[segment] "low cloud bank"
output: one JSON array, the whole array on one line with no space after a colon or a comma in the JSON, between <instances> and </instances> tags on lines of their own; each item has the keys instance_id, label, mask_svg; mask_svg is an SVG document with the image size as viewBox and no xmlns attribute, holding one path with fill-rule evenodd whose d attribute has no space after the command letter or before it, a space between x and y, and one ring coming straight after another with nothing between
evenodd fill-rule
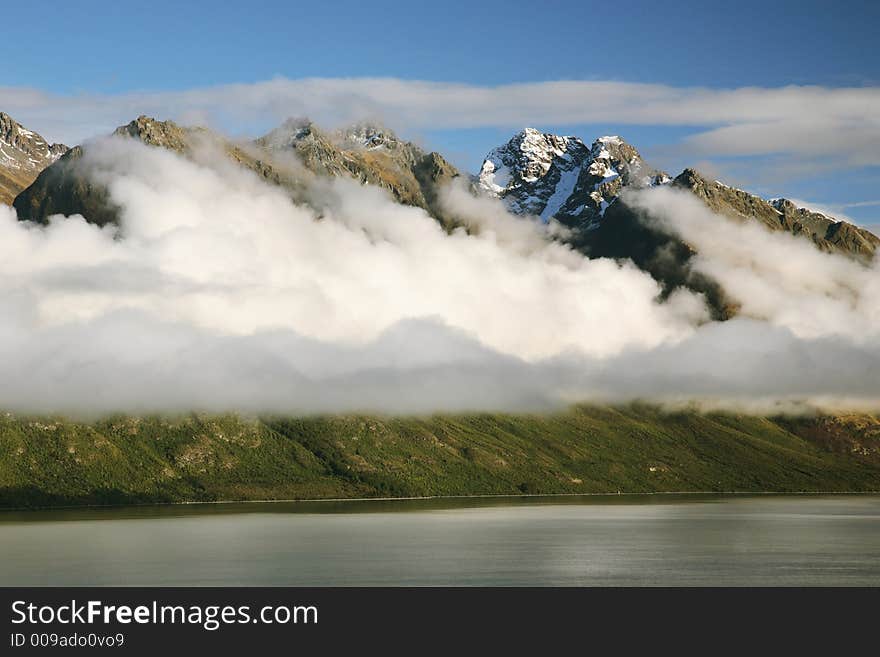
<instances>
[{"instance_id":1,"label":"low cloud bank","mask_svg":"<svg viewBox=\"0 0 880 657\"><path fill-rule=\"evenodd\" d=\"M658 284L632 265L587 258L546 237L550 227L507 214L499 203L450 188L445 202L469 227L447 234L423 211L394 203L382 191L341 180L314 183L318 210L296 205L283 192L207 150L191 160L129 140L109 139L92 145L82 163L121 209L121 227L100 229L77 217L55 217L47 228L17 221L11 208L0 211L0 407L39 412L134 412L194 410L305 413L365 410L400 413L471 410L542 410L580 401L617 402L639 399L668 403L769 410L804 406L880 407L880 276L877 271L817 251L807 242L718 218L685 194L662 189L634 194L627 200L698 248L697 269L719 280L743 306L743 317L724 323L710 322L703 298L683 290L660 302Z\"/></svg>"}]
</instances>

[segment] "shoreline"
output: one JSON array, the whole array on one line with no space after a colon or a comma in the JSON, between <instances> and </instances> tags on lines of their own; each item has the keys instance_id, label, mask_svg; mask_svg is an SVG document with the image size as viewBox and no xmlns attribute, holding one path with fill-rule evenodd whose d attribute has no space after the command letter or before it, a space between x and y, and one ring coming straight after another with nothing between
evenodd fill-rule
<instances>
[{"instance_id":1,"label":"shoreline","mask_svg":"<svg viewBox=\"0 0 880 657\"><path fill-rule=\"evenodd\" d=\"M338 504L353 503L441 501L518 500L564 499L568 500L608 498L609 500L625 498L690 497L722 498L727 497L813 497L836 496L880 496L880 490L853 491L839 490L825 491L819 490L797 491L732 491L693 491L609 492L525 494L484 494L383 497L271 499L242 499L135 503L125 504L97 504L42 506L0 507L0 514L9 513L90 510L102 510L195 508L200 507L206 508L239 505L257 505Z\"/></svg>"}]
</instances>

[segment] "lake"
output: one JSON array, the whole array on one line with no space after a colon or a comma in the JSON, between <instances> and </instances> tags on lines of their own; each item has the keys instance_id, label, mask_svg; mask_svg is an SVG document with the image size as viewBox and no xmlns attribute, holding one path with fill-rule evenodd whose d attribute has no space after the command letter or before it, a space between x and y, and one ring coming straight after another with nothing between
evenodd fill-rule
<instances>
[{"instance_id":1,"label":"lake","mask_svg":"<svg viewBox=\"0 0 880 657\"><path fill-rule=\"evenodd\" d=\"M604 497L228 504L0 513L0 585L335 585L616 585L880 585L880 495L799 496L619 496Z\"/></svg>"}]
</instances>

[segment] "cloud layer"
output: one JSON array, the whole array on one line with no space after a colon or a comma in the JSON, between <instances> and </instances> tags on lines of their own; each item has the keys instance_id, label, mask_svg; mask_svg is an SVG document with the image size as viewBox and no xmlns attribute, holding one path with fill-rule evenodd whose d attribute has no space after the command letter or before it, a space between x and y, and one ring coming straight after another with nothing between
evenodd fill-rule
<instances>
[{"instance_id":1,"label":"cloud layer","mask_svg":"<svg viewBox=\"0 0 880 657\"><path fill-rule=\"evenodd\" d=\"M719 89L610 81L557 81L504 85L491 87L382 78L326 79L278 79L248 84L236 84L180 91L95 95L58 96L27 88L0 88L0 107L53 139L74 143L108 131L141 113L240 131L263 130L292 115L303 115L330 124L377 117L414 130L446 128L497 127L520 129L525 125L582 124L586 123L693 126L702 130L681 145L690 155L727 156L783 154L797 161L823 159L826 167L880 166L880 87L832 88L813 86Z\"/></svg>"},{"instance_id":2,"label":"cloud layer","mask_svg":"<svg viewBox=\"0 0 880 657\"><path fill-rule=\"evenodd\" d=\"M698 247L697 269L718 279L743 304L743 318L712 324L701 297L682 290L661 303L657 283L630 264L588 259L549 238L544 225L507 214L499 203L450 188L445 202L469 227L447 234L421 210L396 204L380 191L342 180L317 182L312 194L323 206L317 211L292 204L286 194L206 149L192 161L127 139L94 143L82 162L122 209L121 227L100 229L77 217L56 217L46 228L18 222L11 208L0 211L0 407L39 411L241 410L292 413L364 410L411 413L457 410L536 410L578 401L648 400L765 409L804 403L875 407L880 399L880 278L878 272L817 251L806 241L728 222L684 194L661 188L629 197L657 222Z\"/></svg>"}]
</instances>

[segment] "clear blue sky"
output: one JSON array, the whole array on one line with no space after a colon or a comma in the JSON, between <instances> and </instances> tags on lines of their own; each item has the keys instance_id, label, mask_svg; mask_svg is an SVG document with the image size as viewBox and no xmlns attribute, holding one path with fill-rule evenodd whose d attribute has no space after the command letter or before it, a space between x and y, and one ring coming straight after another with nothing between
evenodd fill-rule
<instances>
[{"instance_id":1,"label":"clear blue sky","mask_svg":"<svg viewBox=\"0 0 880 657\"><path fill-rule=\"evenodd\" d=\"M19 7L22 15L0 41L4 85L34 85L57 91L122 91L134 89L176 89L235 81L248 82L280 75L288 77L382 76L491 84L529 80L610 78L684 85L728 86L801 84L844 85L876 84L880 75L880 49L876 40L880 21L880 3L863 2L857 11L838 2L731 1L673 2L498 1L390 2L386 0L317 2L265 0L238 3L153 1L139 4L100 0L33 0Z\"/></svg>"},{"instance_id":2,"label":"clear blue sky","mask_svg":"<svg viewBox=\"0 0 880 657\"><path fill-rule=\"evenodd\" d=\"M880 2L767 2L739 1L668 2L500 1L390 2L382 0L296 3L273 0L232 3L155 1L138 4L100 0L65 2L38 0L17 6L14 29L5 30L0 43L0 61L4 62L0 86L29 86L56 93L121 93L136 90L176 90L233 82L251 82L273 78L378 76L487 85L562 79L596 79L716 87L804 85L873 86L880 84ZM472 169L486 149L510 136L507 130L477 129L428 133L431 145L451 153L460 164ZM786 194L835 203L877 198L878 171L861 170L851 177L846 199L833 198L836 185L827 179L796 181ZM683 128L602 125L544 126L538 128L563 130L589 138L602 133L621 133L650 155L654 145L669 144L688 132ZM855 208L850 215L871 219L880 207Z\"/></svg>"}]
</instances>

